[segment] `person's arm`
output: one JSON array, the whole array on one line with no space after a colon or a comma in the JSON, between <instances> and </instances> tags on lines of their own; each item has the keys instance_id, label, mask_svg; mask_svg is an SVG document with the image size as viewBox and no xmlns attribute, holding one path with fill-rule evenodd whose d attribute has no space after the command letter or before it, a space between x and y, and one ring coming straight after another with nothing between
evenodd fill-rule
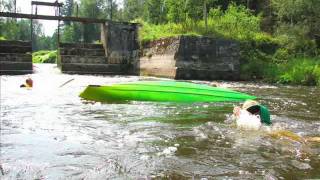
<instances>
[{"instance_id":1,"label":"person's arm","mask_svg":"<svg viewBox=\"0 0 320 180\"><path fill-rule=\"evenodd\" d=\"M237 107L234 107L233 111L233 115L237 118L239 118L241 109L239 106L235 106Z\"/></svg>"}]
</instances>

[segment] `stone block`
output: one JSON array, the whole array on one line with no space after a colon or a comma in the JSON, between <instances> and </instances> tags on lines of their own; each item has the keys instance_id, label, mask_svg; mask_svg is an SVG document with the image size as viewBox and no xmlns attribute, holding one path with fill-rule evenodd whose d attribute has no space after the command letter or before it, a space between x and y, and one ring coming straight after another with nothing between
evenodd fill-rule
<instances>
[{"instance_id":1,"label":"stone block","mask_svg":"<svg viewBox=\"0 0 320 180\"><path fill-rule=\"evenodd\" d=\"M27 46L31 47L32 46L30 41L24 41L8 40L0 40L0 48L3 46Z\"/></svg>"},{"instance_id":2,"label":"stone block","mask_svg":"<svg viewBox=\"0 0 320 180\"><path fill-rule=\"evenodd\" d=\"M65 48L69 49L70 48L85 49L103 49L103 45L101 44L96 44L80 43L59 43L59 48Z\"/></svg>"},{"instance_id":3,"label":"stone block","mask_svg":"<svg viewBox=\"0 0 320 180\"><path fill-rule=\"evenodd\" d=\"M32 55L30 54L20 54L4 53L0 53L0 62L8 61L9 62L32 62Z\"/></svg>"},{"instance_id":4,"label":"stone block","mask_svg":"<svg viewBox=\"0 0 320 180\"><path fill-rule=\"evenodd\" d=\"M23 54L30 52L32 52L32 50L31 46L17 46L10 45L6 46L0 46L0 53L8 53Z\"/></svg>"},{"instance_id":5,"label":"stone block","mask_svg":"<svg viewBox=\"0 0 320 180\"><path fill-rule=\"evenodd\" d=\"M0 70L0 75L17 75L32 74L33 72L33 70Z\"/></svg>"},{"instance_id":6,"label":"stone block","mask_svg":"<svg viewBox=\"0 0 320 180\"><path fill-rule=\"evenodd\" d=\"M61 70L62 72L67 73L87 74L111 74L116 75L125 74L126 71L128 67L127 65L119 64L90 64L74 63L70 63L66 64L62 63Z\"/></svg>"},{"instance_id":7,"label":"stone block","mask_svg":"<svg viewBox=\"0 0 320 180\"><path fill-rule=\"evenodd\" d=\"M92 64L104 64L108 63L107 58L104 56L79 56L65 55L61 55L61 63L67 64L68 63L75 63Z\"/></svg>"},{"instance_id":8,"label":"stone block","mask_svg":"<svg viewBox=\"0 0 320 180\"><path fill-rule=\"evenodd\" d=\"M240 66L238 54L239 54L239 50L238 43L233 41L214 38L193 36L183 36L170 40L163 40L163 39L152 42L146 43L146 49L144 49L140 64L140 69L142 73L157 76L166 74L168 78L173 77L176 79L188 79L211 80L236 80L239 76ZM166 48L172 46L169 44L160 42L170 42L174 43L175 51L167 51ZM167 63L172 61L176 63ZM171 74L175 72L175 76ZM164 47L160 46L163 44Z\"/></svg>"},{"instance_id":9,"label":"stone block","mask_svg":"<svg viewBox=\"0 0 320 180\"><path fill-rule=\"evenodd\" d=\"M1 74L23 74L32 73L33 67L31 62L2 62L4 61L0 62L0 70Z\"/></svg>"},{"instance_id":10,"label":"stone block","mask_svg":"<svg viewBox=\"0 0 320 180\"><path fill-rule=\"evenodd\" d=\"M75 48L60 48L60 54L62 55L66 55L83 56L105 56L105 51L102 49L87 49L81 48L83 49Z\"/></svg>"},{"instance_id":11,"label":"stone block","mask_svg":"<svg viewBox=\"0 0 320 180\"><path fill-rule=\"evenodd\" d=\"M139 66L140 66L140 74L143 75L150 75L162 77L167 77L174 78L176 73L176 69L175 65L176 61L173 59L173 55L155 55L150 58L146 57L141 58Z\"/></svg>"},{"instance_id":12,"label":"stone block","mask_svg":"<svg viewBox=\"0 0 320 180\"><path fill-rule=\"evenodd\" d=\"M216 46L217 46L216 52L216 56L221 57L235 57L239 56L239 47L238 43L235 42L230 40L217 40Z\"/></svg>"}]
</instances>

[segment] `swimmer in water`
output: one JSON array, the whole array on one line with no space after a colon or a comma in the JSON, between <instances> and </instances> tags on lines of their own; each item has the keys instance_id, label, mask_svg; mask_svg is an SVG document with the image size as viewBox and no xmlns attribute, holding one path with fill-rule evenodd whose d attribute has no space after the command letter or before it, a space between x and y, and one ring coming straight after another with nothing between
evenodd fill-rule
<instances>
[{"instance_id":1,"label":"swimmer in water","mask_svg":"<svg viewBox=\"0 0 320 180\"><path fill-rule=\"evenodd\" d=\"M33 86L33 80L31 78L27 78L26 81L26 83L21 85L20 84L20 88L32 88Z\"/></svg>"},{"instance_id":2,"label":"swimmer in water","mask_svg":"<svg viewBox=\"0 0 320 180\"><path fill-rule=\"evenodd\" d=\"M256 101L251 100L247 100L242 106L243 107L235 107L233 111L233 116L235 117L236 121L237 127L242 129L257 130L263 125L267 125L268 126L272 124L271 121L269 110L264 106L260 104Z\"/></svg>"},{"instance_id":3,"label":"swimmer in water","mask_svg":"<svg viewBox=\"0 0 320 180\"><path fill-rule=\"evenodd\" d=\"M268 108L260 104L256 101L250 100L246 100L242 106L243 107L238 107L238 106L233 109L233 116L236 121L236 124L238 128L246 130L259 130L263 125L268 127L269 126L271 127L272 124L269 111ZM320 142L320 137L303 137L296 134L290 131L284 130L272 130L274 131L269 131L268 133L271 137L278 138L282 138L284 137L291 140L301 142Z\"/></svg>"}]
</instances>

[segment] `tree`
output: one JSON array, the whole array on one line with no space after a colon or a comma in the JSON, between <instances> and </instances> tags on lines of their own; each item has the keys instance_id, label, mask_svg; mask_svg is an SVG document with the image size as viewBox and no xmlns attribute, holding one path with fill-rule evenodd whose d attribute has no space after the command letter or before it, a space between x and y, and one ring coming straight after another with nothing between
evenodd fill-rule
<instances>
[{"instance_id":1,"label":"tree","mask_svg":"<svg viewBox=\"0 0 320 180\"><path fill-rule=\"evenodd\" d=\"M101 0L81 0L80 3L80 14L82 17L97 18L105 17L105 14L103 14L103 9L105 1ZM88 43L92 43L94 41L98 39L100 39L100 27L96 27L98 26L94 24L84 24L83 22L82 26L83 30L83 38L84 42Z\"/></svg>"},{"instance_id":2,"label":"tree","mask_svg":"<svg viewBox=\"0 0 320 180\"><path fill-rule=\"evenodd\" d=\"M142 18L144 13L144 6L145 0L124 0L124 4L123 17L126 21L130 21L135 19Z\"/></svg>"},{"instance_id":3,"label":"tree","mask_svg":"<svg viewBox=\"0 0 320 180\"><path fill-rule=\"evenodd\" d=\"M320 0L307 0L309 1L301 0L272 0L272 6L275 10L274 12L278 19L278 34L284 34L290 37L288 41L291 45L297 51L301 51L305 52L314 49L315 43L316 40L318 48L320 47ZM294 42L291 41L294 40Z\"/></svg>"},{"instance_id":4,"label":"tree","mask_svg":"<svg viewBox=\"0 0 320 180\"><path fill-rule=\"evenodd\" d=\"M172 22L177 23L185 21L185 20L187 16L186 12L187 14L186 8L187 10L187 5L188 1L182 0L169 0L165 3L167 10L167 18L169 22Z\"/></svg>"},{"instance_id":5,"label":"tree","mask_svg":"<svg viewBox=\"0 0 320 180\"><path fill-rule=\"evenodd\" d=\"M150 22L156 24L160 24L166 22L167 22L166 15L167 1L165 0L147 0L145 4L145 19Z\"/></svg>"},{"instance_id":6,"label":"tree","mask_svg":"<svg viewBox=\"0 0 320 180\"><path fill-rule=\"evenodd\" d=\"M167 16L169 21L172 22L182 22L186 21L187 18L191 19L195 21L205 19L206 14L208 13L210 9L217 6L216 4L216 0L169 0L167 1L168 7L168 12Z\"/></svg>"},{"instance_id":7,"label":"tree","mask_svg":"<svg viewBox=\"0 0 320 180\"><path fill-rule=\"evenodd\" d=\"M14 11L14 1L12 0L0 0L0 11L5 12L5 11L12 12Z\"/></svg>"},{"instance_id":8,"label":"tree","mask_svg":"<svg viewBox=\"0 0 320 180\"><path fill-rule=\"evenodd\" d=\"M74 1L72 0L66 0L62 9L62 15L65 16L72 16L73 14ZM69 25L70 25L70 21L65 21L64 24Z\"/></svg>"}]
</instances>

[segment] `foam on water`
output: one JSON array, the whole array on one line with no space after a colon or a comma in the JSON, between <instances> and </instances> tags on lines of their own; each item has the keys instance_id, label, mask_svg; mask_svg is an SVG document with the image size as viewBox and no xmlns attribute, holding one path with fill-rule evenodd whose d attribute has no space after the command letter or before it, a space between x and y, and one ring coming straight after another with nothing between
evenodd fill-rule
<instances>
[{"instance_id":1,"label":"foam on water","mask_svg":"<svg viewBox=\"0 0 320 180\"><path fill-rule=\"evenodd\" d=\"M273 124L270 128L263 126L257 131L238 129L234 120L230 119L232 108L240 103L211 103L189 104L140 102L132 102L120 104L106 104L85 101L78 97L79 93L89 84L108 84L122 82L136 81L144 77L73 75L60 74L58 70L51 65L37 65L38 73L20 76L1 76L1 161L5 174L1 179L13 179L17 177L24 179L42 178L49 179L137 179L141 178L176 179L260 179L267 178L290 179L294 177L299 179L319 177L320 158L319 158L320 148L318 144L305 143L284 138L273 138L270 133L283 130L290 131L303 137L308 136L320 136L319 120L320 114L318 106L319 90L307 87L284 87L249 83L217 82L223 87L228 87L260 97L259 101L271 110ZM30 90L18 88L29 75L34 81L35 87ZM59 86L71 79L75 79L61 88ZM209 82L197 81L197 83L211 84Z\"/></svg>"},{"instance_id":2,"label":"foam on water","mask_svg":"<svg viewBox=\"0 0 320 180\"><path fill-rule=\"evenodd\" d=\"M240 110L240 113L239 118L236 119L236 123L238 128L246 130L259 130L261 126L261 122L260 117L259 115L253 115L248 112L249 111L244 110Z\"/></svg>"}]
</instances>

